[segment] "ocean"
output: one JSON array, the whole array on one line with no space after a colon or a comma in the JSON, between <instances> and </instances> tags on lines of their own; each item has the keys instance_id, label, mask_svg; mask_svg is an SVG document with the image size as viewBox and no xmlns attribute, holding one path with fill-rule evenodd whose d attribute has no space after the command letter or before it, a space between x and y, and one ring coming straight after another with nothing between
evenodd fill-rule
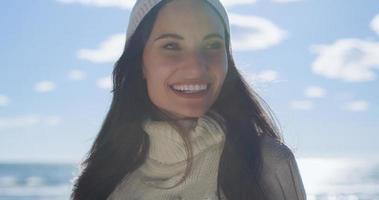
<instances>
[{"instance_id":1,"label":"ocean","mask_svg":"<svg viewBox=\"0 0 379 200\"><path fill-rule=\"evenodd\" d=\"M68 200L72 186L72 180L78 170L75 165L69 164L44 164L22 163L0 163L0 200Z\"/></svg>"},{"instance_id":2,"label":"ocean","mask_svg":"<svg viewBox=\"0 0 379 200\"><path fill-rule=\"evenodd\" d=\"M379 163L372 161L360 161L348 159L307 158L305 159L298 159L298 163L299 167L307 194L308 200L379 200ZM78 169L76 165L72 164L44 164L22 163L0 163L0 200L65 200L69 199L70 194L74 177L78 174Z\"/></svg>"}]
</instances>

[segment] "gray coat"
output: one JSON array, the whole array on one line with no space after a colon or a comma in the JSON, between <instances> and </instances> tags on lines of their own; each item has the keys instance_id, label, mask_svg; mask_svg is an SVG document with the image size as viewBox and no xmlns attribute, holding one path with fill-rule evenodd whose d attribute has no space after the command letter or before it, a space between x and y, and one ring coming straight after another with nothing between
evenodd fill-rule
<instances>
[{"instance_id":1,"label":"gray coat","mask_svg":"<svg viewBox=\"0 0 379 200\"><path fill-rule=\"evenodd\" d=\"M306 195L305 191L299 170L294 155L290 149L285 145L278 142L268 137L265 137L262 143L263 166L262 177L262 185L263 189L267 195L268 199L266 200L306 200Z\"/></svg>"}]
</instances>

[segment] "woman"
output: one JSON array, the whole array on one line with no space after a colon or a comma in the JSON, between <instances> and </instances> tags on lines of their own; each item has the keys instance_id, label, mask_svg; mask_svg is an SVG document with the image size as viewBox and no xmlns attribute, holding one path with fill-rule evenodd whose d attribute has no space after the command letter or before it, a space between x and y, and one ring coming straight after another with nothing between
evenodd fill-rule
<instances>
[{"instance_id":1,"label":"woman","mask_svg":"<svg viewBox=\"0 0 379 200\"><path fill-rule=\"evenodd\" d=\"M293 153L281 141L278 130L270 114L263 108L264 102L244 81L233 62L230 45L230 31L227 13L218 0L139 0L134 7L130 17L125 48L113 71L114 93L112 104L100 131L83 165L83 169L75 184L71 198L77 200L104 199L115 200L144 199L194 199L260 200L305 199L305 193Z\"/></svg>"}]
</instances>

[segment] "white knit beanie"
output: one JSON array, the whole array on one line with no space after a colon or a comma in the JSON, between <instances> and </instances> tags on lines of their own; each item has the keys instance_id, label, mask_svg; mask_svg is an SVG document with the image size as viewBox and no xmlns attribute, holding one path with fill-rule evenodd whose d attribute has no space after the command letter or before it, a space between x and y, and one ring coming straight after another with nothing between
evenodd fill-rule
<instances>
[{"instance_id":1,"label":"white knit beanie","mask_svg":"<svg viewBox=\"0 0 379 200\"><path fill-rule=\"evenodd\" d=\"M130 38L132 34L133 34L142 20L147 14L151 9L163 0L137 0L131 12L129 20L129 24L127 30L127 38ZM230 28L228 16L226 10L219 0L203 0L206 1L212 5L219 14L221 17L225 26L228 35L230 35ZM228 50L231 50L231 45L229 40L230 49Z\"/></svg>"}]
</instances>

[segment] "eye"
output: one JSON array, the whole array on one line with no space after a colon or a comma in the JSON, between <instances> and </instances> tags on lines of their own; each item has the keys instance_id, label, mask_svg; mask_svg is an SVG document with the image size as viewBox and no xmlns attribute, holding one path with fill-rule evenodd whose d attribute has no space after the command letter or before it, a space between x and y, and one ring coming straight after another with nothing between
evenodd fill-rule
<instances>
[{"instance_id":1,"label":"eye","mask_svg":"<svg viewBox=\"0 0 379 200\"><path fill-rule=\"evenodd\" d=\"M206 48L209 49L219 49L223 47L223 43L218 41L216 42L211 42L206 45Z\"/></svg>"},{"instance_id":2,"label":"eye","mask_svg":"<svg viewBox=\"0 0 379 200\"><path fill-rule=\"evenodd\" d=\"M168 43L162 46L164 47L161 48L168 50L179 50L180 49L178 44L176 43Z\"/></svg>"}]
</instances>

